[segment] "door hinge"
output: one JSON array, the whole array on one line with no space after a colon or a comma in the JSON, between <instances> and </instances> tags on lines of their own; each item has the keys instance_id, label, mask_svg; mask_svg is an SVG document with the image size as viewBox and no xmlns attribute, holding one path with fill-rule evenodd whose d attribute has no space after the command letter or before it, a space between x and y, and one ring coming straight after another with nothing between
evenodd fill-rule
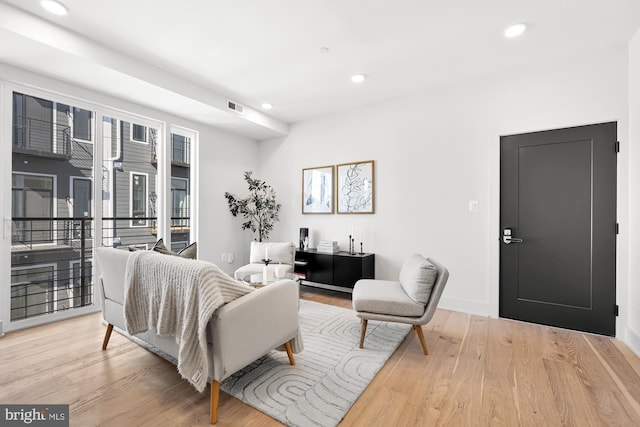
<instances>
[{"instance_id":1,"label":"door hinge","mask_svg":"<svg viewBox=\"0 0 640 427\"><path fill-rule=\"evenodd\" d=\"M617 236L619 233L619 223L616 223L615 228L615 232Z\"/></svg>"},{"instance_id":2,"label":"door hinge","mask_svg":"<svg viewBox=\"0 0 640 427\"><path fill-rule=\"evenodd\" d=\"M615 305L614 310L614 314L617 318L619 315L619 306L617 305Z\"/></svg>"},{"instance_id":3,"label":"door hinge","mask_svg":"<svg viewBox=\"0 0 640 427\"><path fill-rule=\"evenodd\" d=\"M620 143L621 142L617 141L615 143L615 151L616 153L620 152Z\"/></svg>"}]
</instances>

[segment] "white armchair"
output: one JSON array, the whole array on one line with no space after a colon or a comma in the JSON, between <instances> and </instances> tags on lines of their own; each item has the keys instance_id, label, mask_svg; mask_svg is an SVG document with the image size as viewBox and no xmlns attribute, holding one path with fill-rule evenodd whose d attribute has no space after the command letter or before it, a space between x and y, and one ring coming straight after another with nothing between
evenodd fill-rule
<instances>
[{"instance_id":1,"label":"white armchair","mask_svg":"<svg viewBox=\"0 0 640 427\"><path fill-rule=\"evenodd\" d=\"M264 260L268 254L268 258L271 259L270 266L274 266L280 264L287 266L287 272L291 273L294 271L295 247L292 242L263 242L251 241L250 258L249 264L242 266L235 271L234 276L236 280L241 280L248 275L262 273L264 265L263 258Z\"/></svg>"},{"instance_id":2,"label":"white armchair","mask_svg":"<svg viewBox=\"0 0 640 427\"><path fill-rule=\"evenodd\" d=\"M353 307L358 317L362 319L361 328L360 349L364 346L368 320L404 323L413 325L422 347L424 355L428 355L428 351L421 326L426 324L432 319L450 273L444 266L432 259L423 257L418 254L413 254L403 264L398 281L393 281L369 279L361 279L354 286L352 297Z\"/></svg>"}]
</instances>

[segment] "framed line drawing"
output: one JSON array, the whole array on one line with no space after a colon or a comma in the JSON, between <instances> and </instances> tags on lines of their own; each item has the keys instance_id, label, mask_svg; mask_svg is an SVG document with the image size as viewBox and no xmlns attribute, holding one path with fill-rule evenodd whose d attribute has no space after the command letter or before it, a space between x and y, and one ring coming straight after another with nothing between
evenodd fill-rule
<instances>
[{"instance_id":1,"label":"framed line drawing","mask_svg":"<svg viewBox=\"0 0 640 427\"><path fill-rule=\"evenodd\" d=\"M336 192L337 196L337 214L374 214L374 160L360 162L340 164L336 166L337 176Z\"/></svg>"},{"instance_id":2,"label":"framed line drawing","mask_svg":"<svg viewBox=\"0 0 640 427\"><path fill-rule=\"evenodd\" d=\"M302 213L305 214L313 213L334 214L333 197L334 166L326 166L310 168L306 168L302 170Z\"/></svg>"}]
</instances>

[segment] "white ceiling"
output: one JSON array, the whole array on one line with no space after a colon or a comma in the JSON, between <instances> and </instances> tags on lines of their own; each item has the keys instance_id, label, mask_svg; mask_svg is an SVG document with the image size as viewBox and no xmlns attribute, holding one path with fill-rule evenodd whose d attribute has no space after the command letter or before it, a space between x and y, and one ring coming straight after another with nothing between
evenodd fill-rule
<instances>
[{"instance_id":1,"label":"white ceiling","mask_svg":"<svg viewBox=\"0 0 640 427\"><path fill-rule=\"evenodd\" d=\"M319 0L83 0L60 0L69 8L69 14L60 18L42 10L38 0L0 0L0 61L89 87L112 95L183 115L258 139L284 134L289 124L326 114L349 110L394 97L480 75L499 73L579 58L597 58L605 51L623 49L640 26L640 0ZM519 39L507 39L501 34L508 24L526 22L530 29ZM227 97L249 106L245 118L224 111ZM369 78L358 86L350 82L351 74L363 73ZM266 113L259 106L266 101L275 107Z\"/></svg>"}]
</instances>

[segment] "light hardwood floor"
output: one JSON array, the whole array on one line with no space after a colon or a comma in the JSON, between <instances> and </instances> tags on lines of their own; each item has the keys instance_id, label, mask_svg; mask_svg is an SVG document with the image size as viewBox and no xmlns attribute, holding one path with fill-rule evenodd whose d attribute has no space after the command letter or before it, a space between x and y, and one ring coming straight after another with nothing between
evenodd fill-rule
<instances>
[{"instance_id":1,"label":"light hardwood floor","mask_svg":"<svg viewBox=\"0 0 640 427\"><path fill-rule=\"evenodd\" d=\"M431 322L423 328L430 355L423 355L416 334L411 332L348 413L340 426L562 426L640 426L640 359L622 343L614 339L519 322L477 316L439 309ZM67 403L71 405L71 426L162 426L209 425L209 391L199 395L186 381L181 380L174 366L114 332L106 352L101 350L104 326L98 313L9 334L0 340L0 403ZM218 426L279 426L279 422L221 392ZM350 297L332 292L302 289L301 298L350 308Z\"/></svg>"}]
</instances>

